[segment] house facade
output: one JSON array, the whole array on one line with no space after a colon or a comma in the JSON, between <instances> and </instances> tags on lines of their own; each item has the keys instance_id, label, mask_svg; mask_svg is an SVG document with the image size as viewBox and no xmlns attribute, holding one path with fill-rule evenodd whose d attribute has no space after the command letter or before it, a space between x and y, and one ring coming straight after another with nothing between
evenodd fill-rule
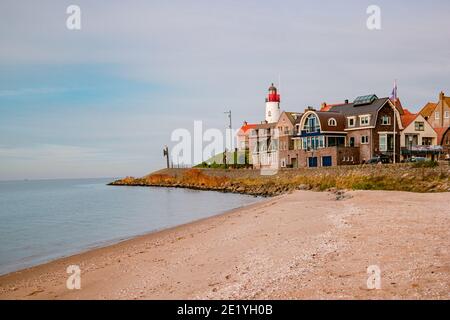
<instances>
[{"instance_id":1,"label":"house facade","mask_svg":"<svg viewBox=\"0 0 450 320\"><path fill-rule=\"evenodd\" d=\"M348 164L354 164L359 163L359 154L357 148L346 146L345 118L341 113L318 111L312 108L307 108L303 114L297 126L296 134L293 138L294 142L294 149L290 158L295 157L299 167L323 167Z\"/></svg>"},{"instance_id":2,"label":"house facade","mask_svg":"<svg viewBox=\"0 0 450 320\"><path fill-rule=\"evenodd\" d=\"M278 121L276 125L276 130L278 131L279 161L279 167L283 168L290 167L298 167L298 159L294 151L294 142L293 137L297 134L298 130L298 125L303 114L294 112L283 112L280 116Z\"/></svg>"},{"instance_id":3,"label":"house facade","mask_svg":"<svg viewBox=\"0 0 450 320\"><path fill-rule=\"evenodd\" d=\"M237 134L237 147L238 151L248 151L249 149L249 138L251 130L252 129L256 127L256 124L250 124L245 121L244 122Z\"/></svg>"},{"instance_id":4,"label":"house facade","mask_svg":"<svg viewBox=\"0 0 450 320\"><path fill-rule=\"evenodd\" d=\"M394 161L394 156L397 163L400 159L400 138L403 127L400 116L403 114L403 109L395 104L388 98L379 98L375 95L359 96L352 103L348 103L331 107L328 111L342 114L345 118L345 128L344 130L347 134L346 145L350 147L359 147L359 162L364 163L374 157L388 157L390 161Z\"/></svg>"},{"instance_id":5,"label":"house facade","mask_svg":"<svg viewBox=\"0 0 450 320\"><path fill-rule=\"evenodd\" d=\"M446 96L442 90L439 95L439 99L437 103L429 102L423 107L419 113L423 116L426 121L433 127L437 134L437 145L442 147L441 156L445 156L448 152L448 148L446 150L444 136L450 126L450 97Z\"/></svg>"},{"instance_id":6,"label":"house facade","mask_svg":"<svg viewBox=\"0 0 450 320\"><path fill-rule=\"evenodd\" d=\"M432 127L420 113L414 114L405 109L404 113L401 117L404 129L402 130L401 137L401 151L402 159L407 159L414 156L419 156L433 159L440 154L441 149L438 145L438 135L434 128Z\"/></svg>"},{"instance_id":7,"label":"house facade","mask_svg":"<svg viewBox=\"0 0 450 320\"><path fill-rule=\"evenodd\" d=\"M450 159L450 127L449 127L441 134L440 139L440 145L442 146L443 150L442 149L445 159Z\"/></svg>"},{"instance_id":8,"label":"house facade","mask_svg":"<svg viewBox=\"0 0 450 320\"><path fill-rule=\"evenodd\" d=\"M255 125L255 127L250 130L249 141L249 148L251 156L251 162L254 168L258 169L278 167L279 162L278 151L278 130L276 130L276 123L271 123L263 122L263 123Z\"/></svg>"},{"instance_id":9,"label":"house facade","mask_svg":"<svg viewBox=\"0 0 450 320\"><path fill-rule=\"evenodd\" d=\"M434 128L446 128L450 127L450 97L445 96L444 92L440 92L439 97L439 101L436 103L429 102L421 109L420 113L430 124Z\"/></svg>"}]
</instances>

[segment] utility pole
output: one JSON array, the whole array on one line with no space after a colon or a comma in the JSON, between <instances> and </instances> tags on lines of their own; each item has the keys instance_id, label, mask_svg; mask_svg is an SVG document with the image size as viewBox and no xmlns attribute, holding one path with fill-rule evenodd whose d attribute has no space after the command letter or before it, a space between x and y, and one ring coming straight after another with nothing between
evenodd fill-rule
<instances>
[{"instance_id":1,"label":"utility pole","mask_svg":"<svg viewBox=\"0 0 450 320\"><path fill-rule=\"evenodd\" d=\"M169 150L167 145L166 145L163 150L163 156L167 157L166 158L167 166L168 169L170 167L169 162Z\"/></svg>"},{"instance_id":2,"label":"utility pole","mask_svg":"<svg viewBox=\"0 0 450 320\"><path fill-rule=\"evenodd\" d=\"M395 105L394 106L394 113L393 122L394 120L393 139L394 139L393 144L394 149L393 152L393 162L395 165L396 161L396 128L397 116L396 118L397 113L397 109Z\"/></svg>"},{"instance_id":3,"label":"utility pole","mask_svg":"<svg viewBox=\"0 0 450 320\"><path fill-rule=\"evenodd\" d=\"M233 141L232 124L232 114L231 110L230 110L223 113L228 114L229 121L230 137L230 150L232 149L233 145Z\"/></svg>"}]
</instances>

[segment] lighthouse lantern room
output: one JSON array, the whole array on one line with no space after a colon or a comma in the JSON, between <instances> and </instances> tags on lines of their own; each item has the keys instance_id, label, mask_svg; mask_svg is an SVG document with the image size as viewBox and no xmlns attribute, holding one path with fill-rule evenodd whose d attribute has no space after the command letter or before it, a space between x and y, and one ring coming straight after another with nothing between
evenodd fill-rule
<instances>
[{"instance_id":1,"label":"lighthouse lantern room","mask_svg":"<svg viewBox=\"0 0 450 320\"><path fill-rule=\"evenodd\" d=\"M266 107L265 120L269 123L273 123L278 121L280 114L280 96L277 92L277 88L275 87L273 83L272 83L268 90L268 95L266 99Z\"/></svg>"}]
</instances>

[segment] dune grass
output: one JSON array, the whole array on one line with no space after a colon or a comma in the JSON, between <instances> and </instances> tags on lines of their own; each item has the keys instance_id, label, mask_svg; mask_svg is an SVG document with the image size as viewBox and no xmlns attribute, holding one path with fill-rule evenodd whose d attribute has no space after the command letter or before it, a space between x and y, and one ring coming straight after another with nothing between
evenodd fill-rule
<instances>
[{"instance_id":1,"label":"dune grass","mask_svg":"<svg viewBox=\"0 0 450 320\"><path fill-rule=\"evenodd\" d=\"M114 185L169 186L242 193L260 195L276 195L298 189L311 189L321 191L332 189L367 190L391 190L421 192L439 192L450 191L449 167L433 167L406 165L387 165L385 166L361 166L289 170L283 170L272 176L260 176L257 170L225 170L217 171L211 170L207 171L195 168L178 171L176 175L170 169L163 173L156 173L140 178L129 177L113 182Z\"/></svg>"}]
</instances>

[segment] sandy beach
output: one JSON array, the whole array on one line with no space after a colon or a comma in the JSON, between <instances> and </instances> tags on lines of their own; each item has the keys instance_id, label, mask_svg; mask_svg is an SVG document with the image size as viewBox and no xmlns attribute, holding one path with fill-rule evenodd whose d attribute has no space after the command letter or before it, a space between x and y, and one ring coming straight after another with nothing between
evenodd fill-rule
<instances>
[{"instance_id":1,"label":"sandy beach","mask_svg":"<svg viewBox=\"0 0 450 320\"><path fill-rule=\"evenodd\" d=\"M0 277L0 299L310 299L450 299L450 193L425 194L390 191L348 191L342 196L329 192L296 191L289 194L266 199L259 203L223 214L159 232L142 236L107 247L94 250ZM68 265L78 265L81 270L81 290L68 290L66 286ZM381 289L368 290L367 285L367 267L377 265L381 272Z\"/></svg>"}]
</instances>

